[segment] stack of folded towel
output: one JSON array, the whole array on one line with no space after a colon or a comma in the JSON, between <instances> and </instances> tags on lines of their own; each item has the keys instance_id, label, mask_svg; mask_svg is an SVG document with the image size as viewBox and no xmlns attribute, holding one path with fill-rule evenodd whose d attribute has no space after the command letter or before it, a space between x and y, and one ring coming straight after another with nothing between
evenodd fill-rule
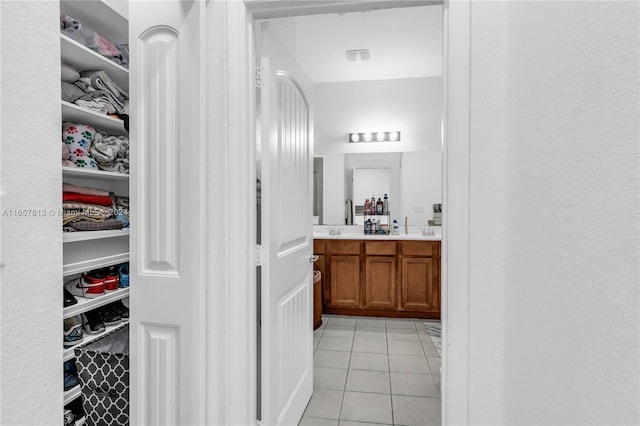
<instances>
[{"instance_id":1,"label":"stack of folded towel","mask_svg":"<svg viewBox=\"0 0 640 426\"><path fill-rule=\"evenodd\" d=\"M106 71L98 70L92 70L79 72L69 64L61 63L61 92L62 100L72 103L89 110L102 114L114 115L120 118L128 117L128 102L129 96L127 92L121 88L114 82Z\"/></svg>"},{"instance_id":2,"label":"stack of folded towel","mask_svg":"<svg viewBox=\"0 0 640 426\"><path fill-rule=\"evenodd\" d=\"M129 142L128 137L104 135L92 127L84 124L69 122L64 122L62 132L62 165L66 167L87 168L129 174Z\"/></svg>"},{"instance_id":3,"label":"stack of folded towel","mask_svg":"<svg viewBox=\"0 0 640 426\"><path fill-rule=\"evenodd\" d=\"M79 186L67 183L63 183L63 225L65 231L90 231L99 230L122 229L126 223L128 227L128 215L114 209L114 201L115 195L107 191L95 188Z\"/></svg>"}]
</instances>

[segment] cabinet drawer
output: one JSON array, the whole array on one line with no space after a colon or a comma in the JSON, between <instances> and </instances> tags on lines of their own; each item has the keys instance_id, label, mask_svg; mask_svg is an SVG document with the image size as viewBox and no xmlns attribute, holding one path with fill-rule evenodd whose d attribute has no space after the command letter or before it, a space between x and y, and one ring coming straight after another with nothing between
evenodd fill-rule
<instances>
[{"instance_id":1,"label":"cabinet drawer","mask_svg":"<svg viewBox=\"0 0 640 426\"><path fill-rule=\"evenodd\" d=\"M313 247L313 253L316 254L324 254L325 252L325 240L314 240Z\"/></svg>"},{"instance_id":2,"label":"cabinet drawer","mask_svg":"<svg viewBox=\"0 0 640 426\"><path fill-rule=\"evenodd\" d=\"M326 252L329 254L347 254L360 255L360 241L346 240L348 241L326 241Z\"/></svg>"},{"instance_id":3,"label":"cabinet drawer","mask_svg":"<svg viewBox=\"0 0 640 426\"><path fill-rule=\"evenodd\" d=\"M366 252L367 255L379 255L396 256L396 242L365 242Z\"/></svg>"},{"instance_id":4,"label":"cabinet drawer","mask_svg":"<svg viewBox=\"0 0 640 426\"><path fill-rule=\"evenodd\" d=\"M437 253L434 247L434 242L402 242L402 255L407 256L415 256L430 257Z\"/></svg>"}]
</instances>

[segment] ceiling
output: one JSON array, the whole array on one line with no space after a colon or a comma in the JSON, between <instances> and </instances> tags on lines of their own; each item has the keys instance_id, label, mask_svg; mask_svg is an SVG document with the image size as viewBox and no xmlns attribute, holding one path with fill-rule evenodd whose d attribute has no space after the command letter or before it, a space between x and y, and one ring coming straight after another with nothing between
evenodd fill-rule
<instances>
[{"instance_id":1,"label":"ceiling","mask_svg":"<svg viewBox=\"0 0 640 426\"><path fill-rule=\"evenodd\" d=\"M271 19L270 26L293 55L312 83L413 78L442 76L442 5L437 5L377 10L361 12L338 13ZM344 51L354 49L370 49L370 61L348 62Z\"/></svg>"}]
</instances>

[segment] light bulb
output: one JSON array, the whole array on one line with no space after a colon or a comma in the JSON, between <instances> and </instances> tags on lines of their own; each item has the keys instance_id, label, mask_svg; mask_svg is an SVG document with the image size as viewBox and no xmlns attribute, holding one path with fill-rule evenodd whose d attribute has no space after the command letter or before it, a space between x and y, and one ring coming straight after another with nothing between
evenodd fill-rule
<instances>
[{"instance_id":1,"label":"light bulb","mask_svg":"<svg viewBox=\"0 0 640 426\"><path fill-rule=\"evenodd\" d=\"M366 134L365 132L363 136L365 141L368 142L372 140L372 134L368 132Z\"/></svg>"},{"instance_id":2,"label":"light bulb","mask_svg":"<svg viewBox=\"0 0 640 426\"><path fill-rule=\"evenodd\" d=\"M376 140L380 142L384 141L385 137L385 134L383 132L380 132L376 133Z\"/></svg>"},{"instance_id":3,"label":"light bulb","mask_svg":"<svg viewBox=\"0 0 640 426\"><path fill-rule=\"evenodd\" d=\"M352 133L351 136L351 141L354 142L359 142L360 138L358 133Z\"/></svg>"},{"instance_id":4,"label":"light bulb","mask_svg":"<svg viewBox=\"0 0 640 426\"><path fill-rule=\"evenodd\" d=\"M389 137L390 140L392 141L396 141L398 138L398 132L390 132Z\"/></svg>"}]
</instances>

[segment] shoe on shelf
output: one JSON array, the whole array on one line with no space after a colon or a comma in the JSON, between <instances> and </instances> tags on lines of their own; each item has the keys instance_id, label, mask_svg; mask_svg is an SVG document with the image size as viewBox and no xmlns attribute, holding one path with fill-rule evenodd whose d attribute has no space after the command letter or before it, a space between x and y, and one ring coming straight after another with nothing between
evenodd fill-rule
<instances>
[{"instance_id":1,"label":"shoe on shelf","mask_svg":"<svg viewBox=\"0 0 640 426\"><path fill-rule=\"evenodd\" d=\"M101 279L88 276L87 274L82 274L80 278L73 279L65 283L65 287L72 295L80 297L93 298L101 296L105 291L104 277Z\"/></svg>"},{"instance_id":2,"label":"shoe on shelf","mask_svg":"<svg viewBox=\"0 0 640 426\"><path fill-rule=\"evenodd\" d=\"M129 308L123 305L121 300L118 300L114 302L107 305L108 306L112 309L118 313L119 313L123 320L124 319L129 319Z\"/></svg>"},{"instance_id":3,"label":"shoe on shelf","mask_svg":"<svg viewBox=\"0 0 640 426\"><path fill-rule=\"evenodd\" d=\"M64 286L63 288L63 295L64 299L63 306L64 307L72 306L78 302L74 295L69 292Z\"/></svg>"},{"instance_id":4,"label":"shoe on shelf","mask_svg":"<svg viewBox=\"0 0 640 426\"><path fill-rule=\"evenodd\" d=\"M78 422L82 420L85 416L84 410L82 404L82 398L76 398L71 402L64 407L65 411L65 422L66 420L66 415L67 411L71 412L74 418L74 423L71 424L74 425ZM66 426L66 422L65 425Z\"/></svg>"},{"instance_id":5,"label":"shoe on shelf","mask_svg":"<svg viewBox=\"0 0 640 426\"><path fill-rule=\"evenodd\" d=\"M105 291L113 291L119 289L119 272L117 266L113 265L114 266L107 267L100 270L97 272L101 275L104 275Z\"/></svg>"},{"instance_id":6,"label":"shoe on shelf","mask_svg":"<svg viewBox=\"0 0 640 426\"><path fill-rule=\"evenodd\" d=\"M64 412L64 426L74 426L75 424L76 418L73 412L69 409L65 409Z\"/></svg>"},{"instance_id":7,"label":"shoe on shelf","mask_svg":"<svg viewBox=\"0 0 640 426\"><path fill-rule=\"evenodd\" d=\"M64 348L69 348L75 346L83 341L83 334L84 336L82 321L79 316L76 316L65 319L63 323L64 327L63 340L63 344Z\"/></svg>"},{"instance_id":8,"label":"shoe on shelf","mask_svg":"<svg viewBox=\"0 0 640 426\"><path fill-rule=\"evenodd\" d=\"M91 311L85 312L82 316L83 325L85 333L90 334L97 334L105 330L105 325L96 311Z\"/></svg>"},{"instance_id":9,"label":"shoe on shelf","mask_svg":"<svg viewBox=\"0 0 640 426\"><path fill-rule=\"evenodd\" d=\"M75 362L75 360L64 361L64 391L68 391L79 384Z\"/></svg>"},{"instance_id":10,"label":"shoe on shelf","mask_svg":"<svg viewBox=\"0 0 640 426\"><path fill-rule=\"evenodd\" d=\"M124 263L119 266L119 287L121 288L125 288L129 287L129 263L127 262L128 263Z\"/></svg>"},{"instance_id":11,"label":"shoe on shelf","mask_svg":"<svg viewBox=\"0 0 640 426\"><path fill-rule=\"evenodd\" d=\"M106 305L95 310L102 321L107 326L111 326L116 325L120 323L122 319L122 317L117 310L113 309L110 305Z\"/></svg>"}]
</instances>

